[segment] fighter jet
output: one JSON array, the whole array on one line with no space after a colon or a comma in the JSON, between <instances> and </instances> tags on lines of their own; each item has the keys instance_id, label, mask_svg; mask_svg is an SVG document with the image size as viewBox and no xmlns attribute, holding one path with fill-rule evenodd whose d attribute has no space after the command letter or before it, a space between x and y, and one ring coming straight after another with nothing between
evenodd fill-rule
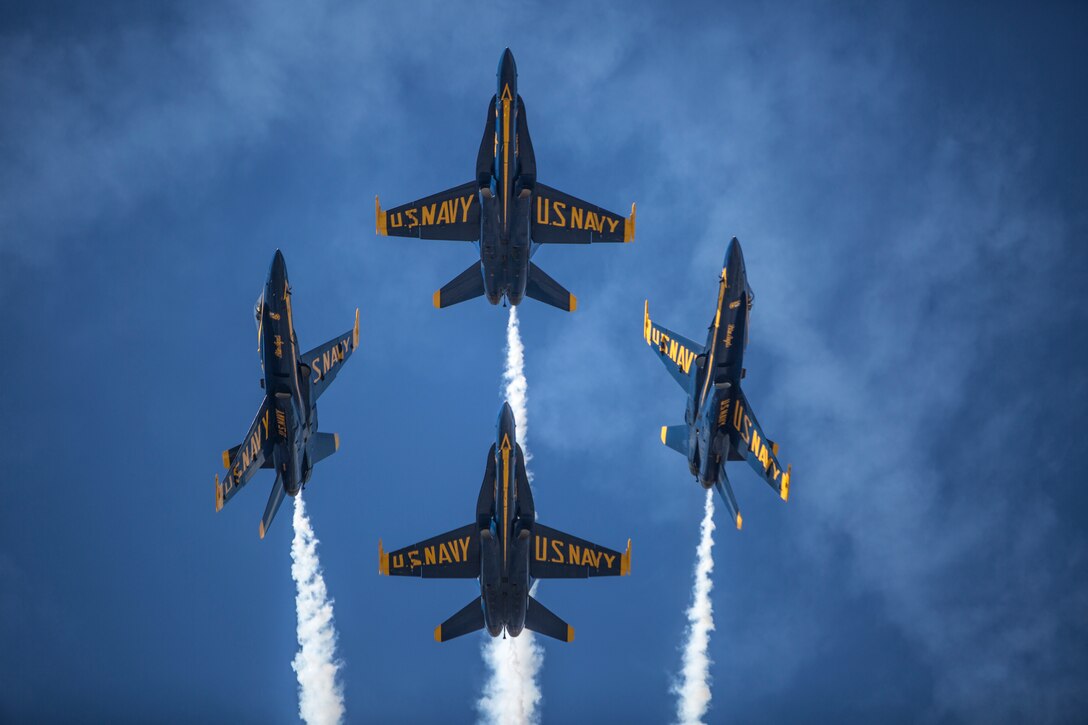
<instances>
[{"instance_id":1,"label":"fighter jet","mask_svg":"<svg viewBox=\"0 0 1088 725\"><path fill-rule=\"evenodd\" d=\"M630 539L623 554L537 523L532 492L527 479L522 449L516 439L516 425L510 405L504 402L497 421L496 440L488 454L473 523L387 554L379 540L379 574L401 576L478 579L481 594L434 630L435 641L442 642L485 628L493 638L503 633L516 638L524 628L566 642L573 641L574 629L528 594L534 579L624 576L630 573Z\"/></svg>"},{"instance_id":2,"label":"fighter jet","mask_svg":"<svg viewBox=\"0 0 1088 725\"><path fill-rule=\"evenodd\" d=\"M222 481L215 475L216 505L217 512L262 468L275 468L276 479L259 526L259 536L263 539L285 496L295 496L310 479L314 464L334 453L340 447L338 434L318 432L316 401L333 381L347 359L359 345L359 313L357 308L353 329L301 355L293 326L292 296L283 255L277 250L272 261L267 282L255 306L258 345L264 376L260 383L266 394L242 444L223 452L222 461L227 470Z\"/></svg>"},{"instance_id":3,"label":"fighter jet","mask_svg":"<svg viewBox=\"0 0 1088 725\"><path fill-rule=\"evenodd\" d=\"M742 517L725 470L726 461L747 460L754 469L786 501L789 494L791 467L783 468L778 459L778 445L764 434L740 386L740 380L746 376L742 358L748 341L748 328L753 295L747 279L740 243L734 237L728 247L720 280L716 311L708 331L706 345L700 345L650 320L647 300L644 310L644 338L660 358L671 375L688 395L684 425L662 426L660 439L667 446L687 456L690 471L704 488L716 487L739 529L742 525Z\"/></svg>"},{"instance_id":4,"label":"fighter jet","mask_svg":"<svg viewBox=\"0 0 1088 725\"><path fill-rule=\"evenodd\" d=\"M432 295L435 308L443 308L483 295L494 305L504 298L512 305L518 305L525 295L567 311L576 310L576 298L529 260L540 244L584 244L600 242L632 242L635 232L635 204L628 219L537 182L535 158L527 124L525 105L517 89L517 69L511 50L505 49L499 62L497 91L490 102L476 164L476 176L472 181L415 201L384 210L376 196L376 234L393 236L478 242L480 260Z\"/></svg>"}]
</instances>

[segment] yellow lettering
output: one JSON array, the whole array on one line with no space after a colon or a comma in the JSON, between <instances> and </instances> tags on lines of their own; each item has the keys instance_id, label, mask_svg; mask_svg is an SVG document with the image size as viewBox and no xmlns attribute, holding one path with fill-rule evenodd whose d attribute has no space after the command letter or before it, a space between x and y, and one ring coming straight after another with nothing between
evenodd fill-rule
<instances>
[{"instance_id":1,"label":"yellow lettering","mask_svg":"<svg viewBox=\"0 0 1088 725\"><path fill-rule=\"evenodd\" d=\"M727 331L726 335L725 344L727 348L731 347L732 341L733 333L735 326L734 324L729 324L727 327Z\"/></svg>"},{"instance_id":2,"label":"yellow lettering","mask_svg":"<svg viewBox=\"0 0 1088 725\"><path fill-rule=\"evenodd\" d=\"M422 562L419 558L419 554L418 550L412 550L407 553L408 558L410 565L414 568L422 565Z\"/></svg>"},{"instance_id":3,"label":"yellow lettering","mask_svg":"<svg viewBox=\"0 0 1088 725\"><path fill-rule=\"evenodd\" d=\"M432 545L424 548L424 560L426 565L432 565L436 564L435 546Z\"/></svg>"},{"instance_id":4,"label":"yellow lettering","mask_svg":"<svg viewBox=\"0 0 1088 725\"><path fill-rule=\"evenodd\" d=\"M563 563L564 559L561 547L561 541L553 539L551 542L552 554L551 562L559 563Z\"/></svg>"},{"instance_id":5,"label":"yellow lettering","mask_svg":"<svg viewBox=\"0 0 1088 725\"><path fill-rule=\"evenodd\" d=\"M549 225L550 209L550 201L540 196L537 196L537 223L541 225Z\"/></svg>"},{"instance_id":6,"label":"yellow lettering","mask_svg":"<svg viewBox=\"0 0 1088 725\"><path fill-rule=\"evenodd\" d=\"M758 432L752 430L751 438L749 445L750 450L758 456L760 448L761 442ZM749 420L746 415L745 422L747 427Z\"/></svg>"},{"instance_id":7,"label":"yellow lettering","mask_svg":"<svg viewBox=\"0 0 1088 725\"><path fill-rule=\"evenodd\" d=\"M617 225L618 227L619 220L608 217L604 217L608 222L610 226L609 233L615 232Z\"/></svg>"},{"instance_id":8,"label":"yellow lettering","mask_svg":"<svg viewBox=\"0 0 1088 725\"><path fill-rule=\"evenodd\" d=\"M388 215L388 223L390 227L394 228L398 228L403 226L403 220L401 212L396 212Z\"/></svg>"},{"instance_id":9,"label":"yellow lettering","mask_svg":"<svg viewBox=\"0 0 1088 725\"><path fill-rule=\"evenodd\" d=\"M547 557L547 538L539 535L535 537L534 548L534 556L537 561L546 561Z\"/></svg>"},{"instance_id":10,"label":"yellow lettering","mask_svg":"<svg viewBox=\"0 0 1088 725\"><path fill-rule=\"evenodd\" d=\"M594 551L587 547L583 550L582 561L582 566L592 566L597 567L594 558Z\"/></svg>"},{"instance_id":11,"label":"yellow lettering","mask_svg":"<svg viewBox=\"0 0 1088 725\"><path fill-rule=\"evenodd\" d=\"M392 557L392 569L399 569L404 568L404 554L394 554Z\"/></svg>"},{"instance_id":12,"label":"yellow lettering","mask_svg":"<svg viewBox=\"0 0 1088 725\"><path fill-rule=\"evenodd\" d=\"M581 556L581 547L572 543L568 544L568 563L573 564L580 564Z\"/></svg>"},{"instance_id":13,"label":"yellow lettering","mask_svg":"<svg viewBox=\"0 0 1088 725\"><path fill-rule=\"evenodd\" d=\"M601 552L603 558L606 559L606 565L608 569L612 568L616 556Z\"/></svg>"},{"instance_id":14,"label":"yellow lettering","mask_svg":"<svg viewBox=\"0 0 1088 725\"><path fill-rule=\"evenodd\" d=\"M438 550L438 564L447 563L451 563L452 561L450 554L448 550L445 542L440 542Z\"/></svg>"},{"instance_id":15,"label":"yellow lettering","mask_svg":"<svg viewBox=\"0 0 1088 725\"><path fill-rule=\"evenodd\" d=\"M442 224L451 222L449 208L452 204L452 201L444 200L439 204L438 215L436 220L436 224Z\"/></svg>"},{"instance_id":16,"label":"yellow lettering","mask_svg":"<svg viewBox=\"0 0 1088 725\"><path fill-rule=\"evenodd\" d=\"M468 547L470 539L471 538L467 536L459 540L458 540L461 546L462 557L461 561L467 562Z\"/></svg>"},{"instance_id":17,"label":"yellow lettering","mask_svg":"<svg viewBox=\"0 0 1088 725\"><path fill-rule=\"evenodd\" d=\"M554 210L556 218L556 221L552 222L552 225L562 227L566 225L566 219L563 212L567 206L565 202L555 201L554 204Z\"/></svg>"},{"instance_id":18,"label":"yellow lettering","mask_svg":"<svg viewBox=\"0 0 1088 725\"><path fill-rule=\"evenodd\" d=\"M415 208L410 208L404 212L408 220L408 227L410 228L418 225L418 210Z\"/></svg>"},{"instance_id":19,"label":"yellow lettering","mask_svg":"<svg viewBox=\"0 0 1088 725\"><path fill-rule=\"evenodd\" d=\"M467 222L468 220L468 211L474 197L472 195L468 195L468 196L461 198L460 201L462 208L461 219L462 223Z\"/></svg>"},{"instance_id":20,"label":"yellow lettering","mask_svg":"<svg viewBox=\"0 0 1088 725\"><path fill-rule=\"evenodd\" d=\"M430 225L435 223L435 216L436 204L427 205L422 207L422 225Z\"/></svg>"},{"instance_id":21,"label":"yellow lettering","mask_svg":"<svg viewBox=\"0 0 1088 725\"><path fill-rule=\"evenodd\" d=\"M765 445L761 445L759 452L759 459L761 463L765 471L770 464L768 449Z\"/></svg>"},{"instance_id":22,"label":"yellow lettering","mask_svg":"<svg viewBox=\"0 0 1088 725\"><path fill-rule=\"evenodd\" d=\"M742 432L742 422L743 406L738 398L738 400L734 408L734 416L733 421L734 427L738 432Z\"/></svg>"},{"instance_id":23,"label":"yellow lettering","mask_svg":"<svg viewBox=\"0 0 1088 725\"><path fill-rule=\"evenodd\" d=\"M678 348L678 344L675 340L671 340L668 355L673 362L677 362Z\"/></svg>"},{"instance_id":24,"label":"yellow lettering","mask_svg":"<svg viewBox=\"0 0 1088 725\"><path fill-rule=\"evenodd\" d=\"M570 227L573 229L583 229L583 210L573 205L570 209Z\"/></svg>"},{"instance_id":25,"label":"yellow lettering","mask_svg":"<svg viewBox=\"0 0 1088 725\"><path fill-rule=\"evenodd\" d=\"M599 222L597 214L591 211L586 211L586 220L585 227L594 231L600 231L604 227Z\"/></svg>"}]
</instances>

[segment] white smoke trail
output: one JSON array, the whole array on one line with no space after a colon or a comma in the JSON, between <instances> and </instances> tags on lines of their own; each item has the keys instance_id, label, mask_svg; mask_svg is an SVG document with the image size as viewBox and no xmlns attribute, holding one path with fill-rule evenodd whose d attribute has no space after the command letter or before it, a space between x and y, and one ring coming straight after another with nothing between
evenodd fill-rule
<instances>
[{"instance_id":1,"label":"white smoke trail","mask_svg":"<svg viewBox=\"0 0 1088 725\"><path fill-rule=\"evenodd\" d=\"M333 607L328 595L316 548L318 543L307 515L301 493L294 497L294 536L291 549L292 565L292 576L296 584L297 638L299 649L292 663L299 685L299 716L309 725L339 723L344 715L343 695L337 676L340 664L334 655L337 636L333 619Z\"/></svg>"},{"instance_id":2,"label":"white smoke trail","mask_svg":"<svg viewBox=\"0 0 1088 725\"><path fill-rule=\"evenodd\" d=\"M524 630L517 638L494 638L484 643L482 653L490 671L488 681L478 706L482 722L498 725L527 725L540 721L537 709L542 697L537 681L537 676L543 661L543 651L536 643L532 632ZM511 306L507 325L506 364L504 369L505 397L511 406L515 417L518 441L522 448L527 466L530 458L527 446L527 384L524 372L524 349L520 336L516 307ZM532 482L532 474L528 471L528 477Z\"/></svg>"},{"instance_id":3,"label":"white smoke trail","mask_svg":"<svg viewBox=\"0 0 1088 725\"><path fill-rule=\"evenodd\" d=\"M714 489L707 489L704 515L700 529L700 541L698 546L692 602L687 612L688 622L688 638L684 648L681 681L674 686L673 690L678 696L677 710L678 722L682 725L691 725L702 723L711 699L709 666L711 662L708 652L710 632L714 630L713 609L711 600L713 561L712 554L714 525Z\"/></svg>"}]
</instances>

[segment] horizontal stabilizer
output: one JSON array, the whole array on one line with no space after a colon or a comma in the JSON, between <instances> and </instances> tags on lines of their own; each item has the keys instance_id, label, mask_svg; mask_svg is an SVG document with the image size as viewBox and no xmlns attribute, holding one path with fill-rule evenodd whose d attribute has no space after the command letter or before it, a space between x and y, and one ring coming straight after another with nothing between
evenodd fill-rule
<instances>
[{"instance_id":1,"label":"horizontal stabilizer","mask_svg":"<svg viewBox=\"0 0 1088 725\"><path fill-rule=\"evenodd\" d=\"M742 527L742 517L730 483L725 473L724 464L720 470L720 474L719 481L714 484L726 506L735 525L739 531Z\"/></svg>"},{"instance_id":2,"label":"horizontal stabilizer","mask_svg":"<svg viewBox=\"0 0 1088 725\"><path fill-rule=\"evenodd\" d=\"M281 478L278 474L275 482L260 523L259 532L260 539L263 539L279 509L286 495L286 489L282 482Z\"/></svg>"},{"instance_id":3,"label":"horizontal stabilizer","mask_svg":"<svg viewBox=\"0 0 1088 725\"><path fill-rule=\"evenodd\" d=\"M529 574L535 579L556 578L583 578L601 576L624 576L630 573L630 539L626 551L621 553L537 523L533 527L533 548Z\"/></svg>"},{"instance_id":4,"label":"horizontal stabilizer","mask_svg":"<svg viewBox=\"0 0 1088 725\"><path fill-rule=\"evenodd\" d=\"M683 424L682 425L664 426L661 429L661 439L663 444L687 457L689 450L689 440L690 426Z\"/></svg>"},{"instance_id":5,"label":"horizontal stabilizer","mask_svg":"<svg viewBox=\"0 0 1088 725\"><path fill-rule=\"evenodd\" d=\"M526 296L553 306L565 311L574 312L577 307L577 298L534 264L529 262L529 275L526 288Z\"/></svg>"},{"instance_id":6,"label":"horizontal stabilizer","mask_svg":"<svg viewBox=\"0 0 1088 725\"><path fill-rule=\"evenodd\" d=\"M571 642L574 638L574 629L534 598L529 595L526 612L525 628L540 634L551 637L564 642Z\"/></svg>"},{"instance_id":7,"label":"horizontal stabilizer","mask_svg":"<svg viewBox=\"0 0 1088 725\"><path fill-rule=\"evenodd\" d=\"M484 628L485 622L481 597L477 597L467 605L440 625L434 629L434 637L437 642L445 642L460 636L474 632Z\"/></svg>"},{"instance_id":8,"label":"horizontal stabilizer","mask_svg":"<svg viewBox=\"0 0 1088 725\"><path fill-rule=\"evenodd\" d=\"M338 434L332 433L319 433L313 435L311 439L311 465L316 463L330 456L338 450L339 444L339 438Z\"/></svg>"},{"instance_id":9,"label":"horizontal stabilizer","mask_svg":"<svg viewBox=\"0 0 1088 725\"><path fill-rule=\"evenodd\" d=\"M434 294L433 301L435 308L444 308L484 295L485 291L481 262L477 261Z\"/></svg>"}]
</instances>

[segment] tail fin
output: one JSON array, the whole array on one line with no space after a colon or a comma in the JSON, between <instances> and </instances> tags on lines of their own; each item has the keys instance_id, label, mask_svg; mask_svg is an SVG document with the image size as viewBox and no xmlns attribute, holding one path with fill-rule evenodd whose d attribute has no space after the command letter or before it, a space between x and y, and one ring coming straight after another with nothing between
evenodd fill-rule
<instances>
[{"instance_id":1,"label":"tail fin","mask_svg":"<svg viewBox=\"0 0 1088 725\"><path fill-rule=\"evenodd\" d=\"M553 306L565 311L574 312L577 307L577 298L534 264L529 262L529 275L526 288L526 296Z\"/></svg>"},{"instance_id":2,"label":"tail fin","mask_svg":"<svg viewBox=\"0 0 1088 725\"><path fill-rule=\"evenodd\" d=\"M534 598L529 595L525 623L525 628L543 635L551 637L564 642L571 642L574 638L574 629Z\"/></svg>"},{"instance_id":3,"label":"tail fin","mask_svg":"<svg viewBox=\"0 0 1088 725\"><path fill-rule=\"evenodd\" d=\"M481 597L477 597L467 605L436 628L434 632L436 642L445 642L460 636L474 632L484 628L485 624Z\"/></svg>"},{"instance_id":4,"label":"tail fin","mask_svg":"<svg viewBox=\"0 0 1088 725\"><path fill-rule=\"evenodd\" d=\"M482 262L478 261L452 280L439 290L434 293L433 301L435 308L443 308L481 296L485 293L482 269Z\"/></svg>"},{"instance_id":5,"label":"tail fin","mask_svg":"<svg viewBox=\"0 0 1088 725\"><path fill-rule=\"evenodd\" d=\"M662 426L661 431L661 439L663 444L672 449L686 456L688 455L690 426L683 424L672 426Z\"/></svg>"},{"instance_id":6,"label":"tail fin","mask_svg":"<svg viewBox=\"0 0 1088 725\"><path fill-rule=\"evenodd\" d=\"M319 432L313 435L311 443L311 464L315 464L320 461L336 452L339 446L339 438L338 434L332 433L321 433Z\"/></svg>"}]
</instances>

